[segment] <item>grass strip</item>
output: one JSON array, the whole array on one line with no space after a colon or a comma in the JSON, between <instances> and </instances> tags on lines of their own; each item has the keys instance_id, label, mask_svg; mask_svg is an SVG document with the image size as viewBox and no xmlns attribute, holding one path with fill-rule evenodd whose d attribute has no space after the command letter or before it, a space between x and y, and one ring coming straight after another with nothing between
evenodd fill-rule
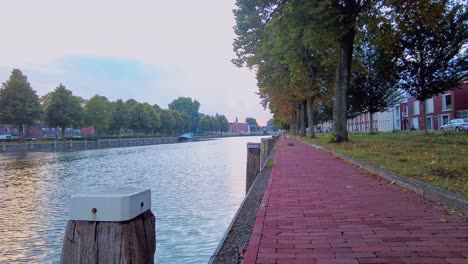
<instances>
[{"instance_id":1,"label":"grass strip","mask_svg":"<svg viewBox=\"0 0 468 264\"><path fill-rule=\"evenodd\" d=\"M366 162L375 166L394 172L403 176L410 177L453 192L468 196L468 133L430 133L427 137L420 132L381 132L376 134L358 133L349 133L350 142L338 144L336 143L328 143L330 138L329 134L319 134L313 139L296 137L303 141L313 143L346 155Z\"/></svg>"}]
</instances>

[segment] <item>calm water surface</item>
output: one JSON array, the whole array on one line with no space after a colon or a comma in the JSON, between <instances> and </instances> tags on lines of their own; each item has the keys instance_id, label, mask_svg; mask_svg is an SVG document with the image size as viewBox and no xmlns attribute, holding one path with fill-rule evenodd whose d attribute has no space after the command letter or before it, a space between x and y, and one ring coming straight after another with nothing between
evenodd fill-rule
<instances>
[{"instance_id":1,"label":"calm water surface","mask_svg":"<svg viewBox=\"0 0 468 264\"><path fill-rule=\"evenodd\" d=\"M246 142L260 142L260 137L241 137L189 143L57 153L44 153L0 154L0 263L55 263L59 261L65 226L69 216L70 196L77 193L103 188L136 187L150 188L152 192L152 210L156 217L156 263L207 263L212 255L245 195Z\"/></svg>"}]
</instances>

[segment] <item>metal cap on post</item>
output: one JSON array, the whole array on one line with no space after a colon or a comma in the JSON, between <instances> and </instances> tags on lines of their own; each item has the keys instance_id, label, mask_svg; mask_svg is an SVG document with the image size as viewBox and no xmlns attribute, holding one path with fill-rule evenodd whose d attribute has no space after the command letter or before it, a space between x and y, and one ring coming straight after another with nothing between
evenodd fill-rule
<instances>
[{"instance_id":1,"label":"metal cap on post","mask_svg":"<svg viewBox=\"0 0 468 264\"><path fill-rule=\"evenodd\" d=\"M253 143L249 142L248 144L247 142L247 158L246 179L246 193L248 192L256 177L260 170L260 154L261 144L259 143Z\"/></svg>"},{"instance_id":2,"label":"metal cap on post","mask_svg":"<svg viewBox=\"0 0 468 264\"><path fill-rule=\"evenodd\" d=\"M151 191L148 189L129 188L125 189L112 189L100 190L71 196L71 207L70 220L91 221L116 221L118 222L130 220L145 212L151 208Z\"/></svg>"},{"instance_id":3,"label":"metal cap on post","mask_svg":"<svg viewBox=\"0 0 468 264\"><path fill-rule=\"evenodd\" d=\"M154 257L156 244L155 229L155 218L151 210L151 193L150 189L130 188L124 189L108 189L79 194L71 196L71 210L70 219L67 224L60 263L74 264L83 263L154 263Z\"/></svg>"}]
</instances>

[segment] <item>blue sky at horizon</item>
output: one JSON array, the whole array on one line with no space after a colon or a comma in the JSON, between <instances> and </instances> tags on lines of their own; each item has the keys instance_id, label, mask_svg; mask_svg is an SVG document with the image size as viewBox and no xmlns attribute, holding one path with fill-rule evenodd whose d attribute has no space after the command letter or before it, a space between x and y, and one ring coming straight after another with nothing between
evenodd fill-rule
<instances>
[{"instance_id":1,"label":"blue sky at horizon","mask_svg":"<svg viewBox=\"0 0 468 264\"><path fill-rule=\"evenodd\" d=\"M0 12L0 28L4 36L10 36L0 51L0 82L6 82L13 68L21 69L39 95L44 95L62 83L77 95L88 98L96 94L105 96L111 100L131 98L166 108L168 103L180 96L192 97L201 103L200 112L212 115L216 113L225 114L231 122L237 117L242 120L251 115L264 125L271 116L268 110L264 110L258 97L254 71L236 68L230 61L235 55L232 49L234 18L232 11L235 1L206 0L199 2L185 1L175 3L163 1L142 1L137 4L120 1L105 0L97 2L87 0L77 3L64 3L58 0L44 0L39 3L18 1L3 3Z\"/></svg>"}]
</instances>

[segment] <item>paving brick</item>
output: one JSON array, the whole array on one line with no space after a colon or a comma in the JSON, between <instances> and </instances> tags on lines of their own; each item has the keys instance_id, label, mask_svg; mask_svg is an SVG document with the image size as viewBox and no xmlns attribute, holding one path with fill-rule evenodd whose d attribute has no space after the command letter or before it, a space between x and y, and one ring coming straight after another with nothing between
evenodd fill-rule
<instances>
[{"instance_id":1,"label":"paving brick","mask_svg":"<svg viewBox=\"0 0 468 264\"><path fill-rule=\"evenodd\" d=\"M454 216L445 214L440 207L412 193L402 191L402 188L374 178L368 177L368 173L343 161L299 141L290 138L280 140L275 159L275 165L272 169L262 201L267 207L260 208L256 219L248 249L244 260L245 264L263 263L290 264L309 263L313 264L360 263L468 263L468 220ZM285 145L291 142L295 143L293 147Z\"/></svg>"}]
</instances>

